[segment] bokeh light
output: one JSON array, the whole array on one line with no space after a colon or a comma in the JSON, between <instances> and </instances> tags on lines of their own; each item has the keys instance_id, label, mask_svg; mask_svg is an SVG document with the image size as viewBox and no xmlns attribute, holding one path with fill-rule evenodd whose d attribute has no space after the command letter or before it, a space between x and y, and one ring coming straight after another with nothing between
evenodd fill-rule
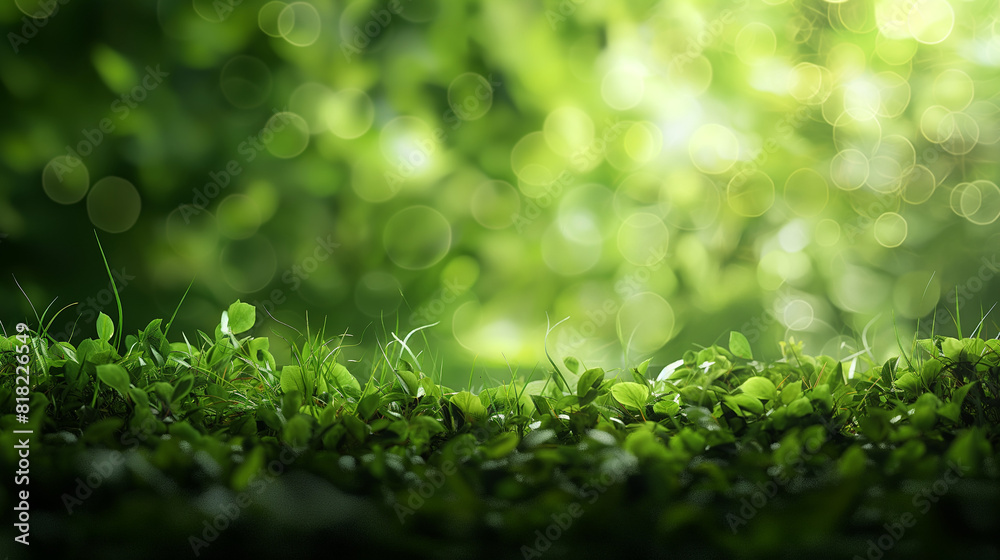
<instances>
[{"instance_id":1,"label":"bokeh light","mask_svg":"<svg viewBox=\"0 0 1000 560\"><path fill-rule=\"evenodd\" d=\"M280 112L272 116L265 127L265 130L270 132L274 135L269 139L264 140L268 151L276 157L284 159L292 158L302 153L309 144L310 132L308 123L300 116L291 112Z\"/></svg>"},{"instance_id":2,"label":"bokeh light","mask_svg":"<svg viewBox=\"0 0 1000 560\"><path fill-rule=\"evenodd\" d=\"M89 173L86 166L82 161L66 156L56 156L45 166L42 176L42 185L46 195L54 201L60 204L71 204L81 201L86 194L90 186Z\"/></svg>"},{"instance_id":3,"label":"bokeh light","mask_svg":"<svg viewBox=\"0 0 1000 560\"><path fill-rule=\"evenodd\" d=\"M222 68L220 75L220 87L225 98L236 107L246 109L259 106L267 100L272 88L272 75L267 65L257 58L245 55L239 55L230 59Z\"/></svg>"},{"instance_id":4,"label":"bokeh light","mask_svg":"<svg viewBox=\"0 0 1000 560\"><path fill-rule=\"evenodd\" d=\"M396 212L387 222L383 234L383 242L387 256L399 267L412 270L425 269L439 262L449 251L452 240L451 225L441 212L426 206L413 206Z\"/></svg>"},{"instance_id":5,"label":"bokeh light","mask_svg":"<svg viewBox=\"0 0 1000 560\"><path fill-rule=\"evenodd\" d=\"M883 246L889 248L897 247L903 243L906 239L908 231L908 225L905 219L897 213L893 212L886 212L879 216L875 222L874 229L875 239Z\"/></svg>"},{"instance_id":6,"label":"bokeh light","mask_svg":"<svg viewBox=\"0 0 1000 560\"><path fill-rule=\"evenodd\" d=\"M140 194L134 185L127 180L119 177L106 177L96 182L91 189L87 196L87 213L94 226L111 233L122 233L129 230L138 220L142 205Z\"/></svg>"},{"instance_id":7,"label":"bokeh light","mask_svg":"<svg viewBox=\"0 0 1000 560\"><path fill-rule=\"evenodd\" d=\"M305 2L292 2L283 7L277 18L277 30L283 38L291 44L298 47L306 47L315 43L318 39L322 30L319 12L312 4Z\"/></svg>"},{"instance_id":8,"label":"bokeh light","mask_svg":"<svg viewBox=\"0 0 1000 560\"><path fill-rule=\"evenodd\" d=\"M258 234L246 239L229 241L223 245L220 254L220 270L222 277L230 288L240 293L247 294L258 292L270 283L277 271L277 255L272 242L265 236Z\"/></svg>"}]
</instances>

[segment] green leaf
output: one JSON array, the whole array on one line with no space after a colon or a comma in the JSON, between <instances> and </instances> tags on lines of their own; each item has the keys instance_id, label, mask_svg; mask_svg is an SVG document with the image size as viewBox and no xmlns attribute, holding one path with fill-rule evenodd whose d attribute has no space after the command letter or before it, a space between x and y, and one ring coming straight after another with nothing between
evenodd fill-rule
<instances>
[{"instance_id":1,"label":"green leaf","mask_svg":"<svg viewBox=\"0 0 1000 560\"><path fill-rule=\"evenodd\" d=\"M983 458L992 456L991 447L984 434L980 429L972 428L957 433L956 437L945 454L945 458L957 464L954 468L959 475L964 475L968 469L975 473L976 465L982 464Z\"/></svg>"},{"instance_id":2,"label":"green leaf","mask_svg":"<svg viewBox=\"0 0 1000 560\"><path fill-rule=\"evenodd\" d=\"M451 397L451 401L458 406L461 411L465 414L467 418L484 419L488 412L478 397L466 391L461 391Z\"/></svg>"},{"instance_id":3,"label":"green leaf","mask_svg":"<svg viewBox=\"0 0 1000 560\"><path fill-rule=\"evenodd\" d=\"M768 379L764 377L756 376L750 378L739 387L743 393L750 395L762 400L768 400L777 398L777 392L774 384Z\"/></svg>"},{"instance_id":4,"label":"green leaf","mask_svg":"<svg viewBox=\"0 0 1000 560\"><path fill-rule=\"evenodd\" d=\"M735 406L745 411L758 415L764 413L764 408L761 400L751 395L744 393L740 393L732 396L728 395L724 396L724 401L731 406Z\"/></svg>"},{"instance_id":5,"label":"green leaf","mask_svg":"<svg viewBox=\"0 0 1000 560\"><path fill-rule=\"evenodd\" d=\"M286 421L296 415L303 404L303 394L297 390L285 392L281 395L281 407L280 412Z\"/></svg>"},{"instance_id":6,"label":"green leaf","mask_svg":"<svg viewBox=\"0 0 1000 560\"><path fill-rule=\"evenodd\" d=\"M399 369L394 371L395 374L404 392L411 397L415 397L417 392L418 384L417 376L410 371Z\"/></svg>"},{"instance_id":7,"label":"green leaf","mask_svg":"<svg viewBox=\"0 0 1000 560\"><path fill-rule=\"evenodd\" d=\"M885 362L885 363L881 369L880 375L880 379L883 387L891 387L893 382L893 360L890 360Z\"/></svg>"},{"instance_id":8,"label":"green leaf","mask_svg":"<svg viewBox=\"0 0 1000 560\"><path fill-rule=\"evenodd\" d=\"M584 372L579 378L577 386L577 395L582 398L590 391L599 387L603 380L606 372L601 368L593 368Z\"/></svg>"},{"instance_id":9,"label":"green leaf","mask_svg":"<svg viewBox=\"0 0 1000 560\"><path fill-rule=\"evenodd\" d=\"M548 414L555 415L556 413L552 410L552 406L548 398L544 396L533 394L529 394L529 395L534 407L539 414Z\"/></svg>"},{"instance_id":10,"label":"green leaf","mask_svg":"<svg viewBox=\"0 0 1000 560\"><path fill-rule=\"evenodd\" d=\"M933 393L923 393L914 404L913 413L908 417L911 425L924 432L930 431L934 426L937 419L937 410L942 404L939 398Z\"/></svg>"},{"instance_id":11,"label":"green leaf","mask_svg":"<svg viewBox=\"0 0 1000 560\"><path fill-rule=\"evenodd\" d=\"M141 389L135 387L131 387L128 394L132 399L135 404L136 408L148 409L149 405L149 401L147 393Z\"/></svg>"},{"instance_id":12,"label":"green leaf","mask_svg":"<svg viewBox=\"0 0 1000 560\"><path fill-rule=\"evenodd\" d=\"M175 383L172 395L171 396L171 402L179 402L190 393L194 385L194 375L188 374L182 377Z\"/></svg>"},{"instance_id":13,"label":"green leaf","mask_svg":"<svg viewBox=\"0 0 1000 560\"><path fill-rule=\"evenodd\" d=\"M170 434L179 438L184 441L195 443L201 440L202 436L199 431L186 421L180 421L169 424L168 431Z\"/></svg>"},{"instance_id":14,"label":"green leaf","mask_svg":"<svg viewBox=\"0 0 1000 560\"><path fill-rule=\"evenodd\" d=\"M548 397L552 396L556 393L555 384L550 380L535 380L526 384L525 388L525 392L530 395L539 396L544 396Z\"/></svg>"},{"instance_id":15,"label":"green leaf","mask_svg":"<svg viewBox=\"0 0 1000 560\"><path fill-rule=\"evenodd\" d=\"M431 378L427 377L419 378L416 396L418 397L429 396L439 398L442 396L442 391L440 386L433 382Z\"/></svg>"},{"instance_id":16,"label":"green leaf","mask_svg":"<svg viewBox=\"0 0 1000 560\"><path fill-rule=\"evenodd\" d=\"M105 342L109 342L114 333L114 326L110 317L102 312L100 312L98 317L96 325L99 339Z\"/></svg>"},{"instance_id":17,"label":"green leaf","mask_svg":"<svg viewBox=\"0 0 1000 560\"><path fill-rule=\"evenodd\" d=\"M270 428L276 431L280 431L284 425L283 417L278 414L277 411L262 403L256 410L256 419L265 423Z\"/></svg>"},{"instance_id":18,"label":"green leaf","mask_svg":"<svg viewBox=\"0 0 1000 560\"><path fill-rule=\"evenodd\" d=\"M307 417L301 414L297 414L289 419L285 424L282 431L282 439L294 448L303 448L308 446L312 435L312 430L311 425Z\"/></svg>"},{"instance_id":19,"label":"green leaf","mask_svg":"<svg viewBox=\"0 0 1000 560\"><path fill-rule=\"evenodd\" d=\"M845 384L845 380L843 372L843 363L838 360L826 356L816 357L816 367L819 372L814 382L822 381L828 383L831 387L835 387L839 388Z\"/></svg>"},{"instance_id":20,"label":"green leaf","mask_svg":"<svg viewBox=\"0 0 1000 560\"><path fill-rule=\"evenodd\" d=\"M519 443L520 439L517 434L510 432L506 432L496 436L482 446L482 450L487 459L498 459L507 455L515 449Z\"/></svg>"},{"instance_id":21,"label":"green leaf","mask_svg":"<svg viewBox=\"0 0 1000 560\"><path fill-rule=\"evenodd\" d=\"M223 325L226 321L226 315L228 315L228 333L237 334L250 330L254 326L256 315L256 310L254 306L237 300L228 309L227 313L224 314Z\"/></svg>"},{"instance_id":22,"label":"green leaf","mask_svg":"<svg viewBox=\"0 0 1000 560\"><path fill-rule=\"evenodd\" d=\"M965 398L971 389L975 387L980 381L975 381L973 382L969 382L964 385L953 392L951 399L951 402L956 403L960 407L961 407Z\"/></svg>"},{"instance_id":23,"label":"green leaf","mask_svg":"<svg viewBox=\"0 0 1000 560\"><path fill-rule=\"evenodd\" d=\"M794 381L783 388L780 394L780 401L784 404L789 404L801 396L802 392L802 385L801 381Z\"/></svg>"},{"instance_id":24,"label":"green leaf","mask_svg":"<svg viewBox=\"0 0 1000 560\"><path fill-rule=\"evenodd\" d=\"M611 387L611 392L613 397L621 404L629 408L637 410L643 410L650 395L650 390L648 386L633 382L620 382Z\"/></svg>"},{"instance_id":25,"label":"green leaf","mask_svg":"<svg viewBox=\"0 0 1000 560\"><path fill-rule=\"evenodd\" d=\"M581 369L581 364L577 358L571 357L567 357L562 361L569 371L575 374L579 373L580 367Z\"/></svg>"},{"instance_id":26,"label":"green leaf","mask_svg":"<svg viewBox=\"0 0 1000 560\"><path fill-rule=\"evenodd\" d=\"M695 386L690 385L682 387L678 391L685 403L697 406L708 404L713 404L718 401L714 392Z\"/></svg>"},{"instance_id":27,"label":"green leaf","mask_svg":"<svg viewBox=\"0 0 1000 560\"><path fill-rule=\"evenodd\" d=\"M960 361L963 357L962 355L964 348L962 341L954 338L945 338L942 342L942 352L946 358L952 362Z\"/></svg>"},{"instance_id":28,"label":"green leaf","mask_svg":"<svg viewBox=\"0 0 1000 560\"><path fill-rule=\"evenodd\" d=\"M753 359L752 351L748 340L743 334L737 331L730 331L729 348L733 355L749 360Z\"/></svg>"},{"instance_id":29,"label":"green leaf","mask_svg":"<svg viewBox=\"0 0 1000 560\"><path fill-rule=\"evenodd\" d=\"M948 402L938 408L937 413L940 417L946 418L954 423L960 423L961 408L954 402Z\"/></svg>"},{"instance_id":30,"label":"green leaf","mask_svg":"<svg viewBox=\"0 0 1000 560\"><path fill-rule=\"evenodd\" d=\"M829 412L833 410L833 398L828 384L820 384L810 389L808 396L809 400L815 405L819 405L820 410L823 411Z\"/></svg>"},{"instance_id":31,"label":"green leaf","mask_svg":"<svg viewBox=\"0 0 1000 560\"><path fill-rule=\"evenodd\" d=\"M96 366L96 369L98 378L107 385L114 389L124 396L128 393L131 385L128 373L123 367L117 364L103 364Z\"/></svg>"},{"instance_id":32,"label":"green leaf","mask_svg":"<svg viewBox=\"0 0 1000 560\"><path fill-rule=\"evenodd\" d=\"M928 387L935 381L940 374L943 368L943 363L936 359L930 359L923 363L920 372L920 377L925 386Z\"/></svg>"},{"instance_id":33,"label":"green leaf","mask_svg":"<svg viewBox=\"0 0 1000 560\"><path fill-rule=\"evenodd\" d=\"M933 339L921 339L917 341L917 345L926 352L932 357L937 357L940 353L934 343Z\"/></svg>"},{"instance_id":34,"label":"green leaf","mask_svg":"<svg viewBox=\"0 0 1000 560\"><path fill-rule=\"evenodd\" d=\"M648 358L640 364L635 368L638 374L642 376L645 376L652 358Z\"/></svg>"},{"instance_id":35,"label":"green leaf","mask_svg":"<svg viewBox=\"0 0 1000 560\"><path fill-rule=\"evenodd\" d=\"M250 341L247 347L250 358L256 365L266 370L273 371L276 369L276 363L274 357L269 351L269 339L266 337L258 337Z\"/></svg>"},{"instance_id":36,"label":"green leaf","mask_svg":"<svg viewBox=\"0 0 1000 560\"><path fill-rule=\"evenodd\" d=\"M335 388L347 397L354 398L359 398L361 394L361 387L359 382L349 371L346 367L334 361L331 367L324 367L321 386L321 391L326 392L332 392L331 389Z\"/></svg>"},{"instance_id":37,"label":"green leaf","mask_svg":"<svg viewBox=\"0 0 1000 560\"><path fill-rule=\"evenodd\" d=\"M907 372L899 376L895 381L895 386L909 394L916 394L919 390L920 379L912 372Z\"/></svg>"},{"instance_id":38,"label":"green leaf","mask_svg":"<svg viewBox=\"0 0 1000 560\"><path fill-rule=\"evenodd\" d=\"M169 405L172 401L172 395L175 388L169 383L161 381L162 382L154 382L151 386L155 394L161 399L164 404Z\"/></svg>"},{"instance_id":39,"label":"green leaf","mask_svg":"<svg viewBox=\"0 0 1000 560\"><path fill-rule=\"evenodd\" d=\"M857 477L864 473L867 460L866 454L862 448L856 444L849 447L840 457L837 467L841 475L845 477Z\"/></svg>"},{"instance_id":40,"label":"green leaf","mask_svg":"<svg viewBox=\"0 0 1000 560\"><path fill-rule=\"evenodd\" d=\"M995 365L1000 361L1000 339L993 338L985 341L984 348L985 349L984 356L988 363Z\"/></svg>"},{"instance_id":41,"label":"green leaf","mask_svg":"<svg viewBox=\"0 0 1000 560\"><path fill-rule=\"evenodd\" d=\"M358 402L357 411L358 415L364 420L371 418L377 410L380 404L381 398L377 392L375 393L367 394Z\"/></svg>"},{"instance_id":42,"label":"green leaf","mask_svg":"<svg viewBox=\"0 0 1000 560\"><path fill-rule=\"evenodd\" d=\"M164 362L164 358L170 351L170 346L161 329L161 325L162 319L153 319L146 327L140 335L139 339L143 349L153 361L162 366Z\"/></svg>"},{"instance_id":43,"label":"green leaf","mask_svg":"<svg viewBox=\"0 0 1000 560\"><path fill-rule=\"evenodd\" d=\"M689 451L693 453L701 453L705 451L706 439L704 435L687 427L685 427L678 435L680 440Z\"/></svg>"},{"instance_id":44,"label":"green leaf","mask_svg":"<svg viewBox=\"0 0 1000 560\"><path fill-rule=\"evenodd\" d=\"M256 446L246 454L244 461L236 466L233 471L231 478L231 484L234 490L238 492L244 491L253 479L265 470L266 462L266 458L264 447L260 446Z\"/></svg>"},{"instance_id":45,"label":"green leaf","mask_svg":"<svg viewBox=\"0 0 1000 560\"><path fill-rule=\"evenodd\" d=\"M346 415L342 417L343 426L347 429L348 434L359 443L363 443L367 437L369 428L365 422L352 415Z\"/></svg>"},{"instance_id":46,"label":"green leaf","mask_svg":"<svg viewBox=\"0 0 1000 560\"><path fill-rule=\"evenodd\" d=\"M794 417L802 417L813 413L814 409L809 399L805 395L797 398L787 405L788 414Z\"/></svg>"},{"instance_id":47,"label":"green leaf","mask_svg":"<svg viewBox=\"0 0 1000 560\"><path fill-rule=\"evenodd\" d=\"M315 382L314 377L310 369L303 370L300 366L287 365L282 368L280 378L280 385L283 392L299 391L303 395L308 396L312 395Z\"/></svg>"},{"instance_id":48,"label":"green leaf","mask_svg":"<svg viewBox=\"0 0 1000 560\"><path fill-rule=\"evenodd\" d=\"M669 400L662 400L654 403L653 409L655 413L668 416L675 416L678 412L680 408L679 403Z\"/></svg>"}]
</instances>

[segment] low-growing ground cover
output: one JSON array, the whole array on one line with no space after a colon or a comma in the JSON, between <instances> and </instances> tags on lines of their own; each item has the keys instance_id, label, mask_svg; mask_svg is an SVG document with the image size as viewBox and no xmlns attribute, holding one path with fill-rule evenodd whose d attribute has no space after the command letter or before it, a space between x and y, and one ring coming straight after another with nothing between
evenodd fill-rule
<instances>
[{"instance_id":1,"label":"low-growing ground cover","mask_svg":"<svg viewBox=\"0 0 1000 560\"><path fill-rule=\"evenodd\" d=\"M848 361L806 354L795 341L781 342L783 359L770 364L757 361L744 335L733 331L727 345L693 349L665 368L644 363L626 372L606 372L571 359L553 360L548 373L534 378L512 372L509 379L475 393L444 386L421 369L412 338L392 337L375 372L353 371L338 358L341 338L306 328L293 343L295 363L277 365L268 338L245 335L255 323L255 308L239 301L226 309L214 331L191 336L170 331L170 321L153 320L140 332L125 336L101 313L93 337L74 344L55 342L23 324L0 340L1 455L6 469L0 497L20 522L3 527L5 542L30 541L29 547L15 546L10 558L60 551L102 558L193 557L238 552L259 556L322 553L336 557L523 558L668 557L796 558L806 556L851 558L926 557L998 558L995 532L1000 525L997 453L1000 413L1000 342L979 331L970 338L935 337L900 345L900 357L878 365L859 355Z\"/></svg>"}]
</instances>

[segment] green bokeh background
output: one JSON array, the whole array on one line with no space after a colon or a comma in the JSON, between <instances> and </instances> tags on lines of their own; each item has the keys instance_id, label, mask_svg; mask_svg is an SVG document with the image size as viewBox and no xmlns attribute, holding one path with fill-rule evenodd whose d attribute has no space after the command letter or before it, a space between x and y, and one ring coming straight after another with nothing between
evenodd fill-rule
<instances>
[{"instance_id":1,"label":"green bokeh background","mask_svg":"<svg viewBox=\"0 0 1000 560\"><path fill-rule=\"evenodd\" d=\"M996 187L1000 118L1000 6L994 1L897 0L692 2L522 1L259 2L251 1L65 2L43 20L47 2L20 0L0 7L5 45L0 51L0 162L0 253L4 274L0 312L6 326L33 316L11 273L39 311L55 299L49 314L71 302L50 329L59 336L79 317L78 331L91 335L97 310L116 316L93 230L98 231L112 269L128 282L122 289L126 330L133 332L155 317L169 317L192 279L194 284L175 324L190 337L217 324L221 311L236 298L268 308L276 319L299 328L326 320L328 332L351 332L356 375L380 355L375 343L435 322L418 336L423 368L443 370L447 383L480 385L514 367L524 374L545 365L546 327L568 318L547 336L549 353L612 368L652 359L665 364L693 345L724 341L729 330L743 330L762 357L778 356L777 339L805 339L807 351L847 358L867 348L878 358L893 353L917 331L955 333L955 309L967 334L998 299L1000 188ZM257 333L283 328L260 311Z\"/></svg>"}]
</instances>

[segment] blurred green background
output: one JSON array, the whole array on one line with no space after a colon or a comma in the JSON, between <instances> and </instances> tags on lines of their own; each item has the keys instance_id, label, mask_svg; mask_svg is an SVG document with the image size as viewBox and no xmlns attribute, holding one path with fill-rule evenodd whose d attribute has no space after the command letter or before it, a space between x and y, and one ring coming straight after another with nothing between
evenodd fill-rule
<instances>
[{"instance_id":1,"label":"blurred green background","mask_svg":"<svg viewBox=\"0 0 1000 560\"><path fill-rule=\"evenodd\" d=\"M17 0L0 5L5 46L1 49L0 202L1 316L6 327L33 314L14 282L14 276L39 311L55 299L50 314L70 303L49 330L64 340L72 324L90 337L98 310L117 318L94 233L97 229L121 289L128 332L171 314L189 282L195 281L175 326L193 340L197 328L210 332L225 307L237 298L259 305L258 335L289 332L263 313L299 328L326 320L328 332L353 334L348 356L363 363L382 358L375 342L433 323L418 336L423 369L442 369L449 384L475 383L545 367L546 327L569 317L547 336L549 352L609 368L671 361L693 345L724 341L729 330L742 330L765 358L778 356L776 341L793 336L811 352L847 358L869 347L876 358L893 354L916 330L954 333L956 308L967 335L998 298L1000 189L996 186L1000 119L1000 5L993 0L689 1L534 0L341 2L267 2L248 0L117 2Z\"/></svg>"}]
</instances>

